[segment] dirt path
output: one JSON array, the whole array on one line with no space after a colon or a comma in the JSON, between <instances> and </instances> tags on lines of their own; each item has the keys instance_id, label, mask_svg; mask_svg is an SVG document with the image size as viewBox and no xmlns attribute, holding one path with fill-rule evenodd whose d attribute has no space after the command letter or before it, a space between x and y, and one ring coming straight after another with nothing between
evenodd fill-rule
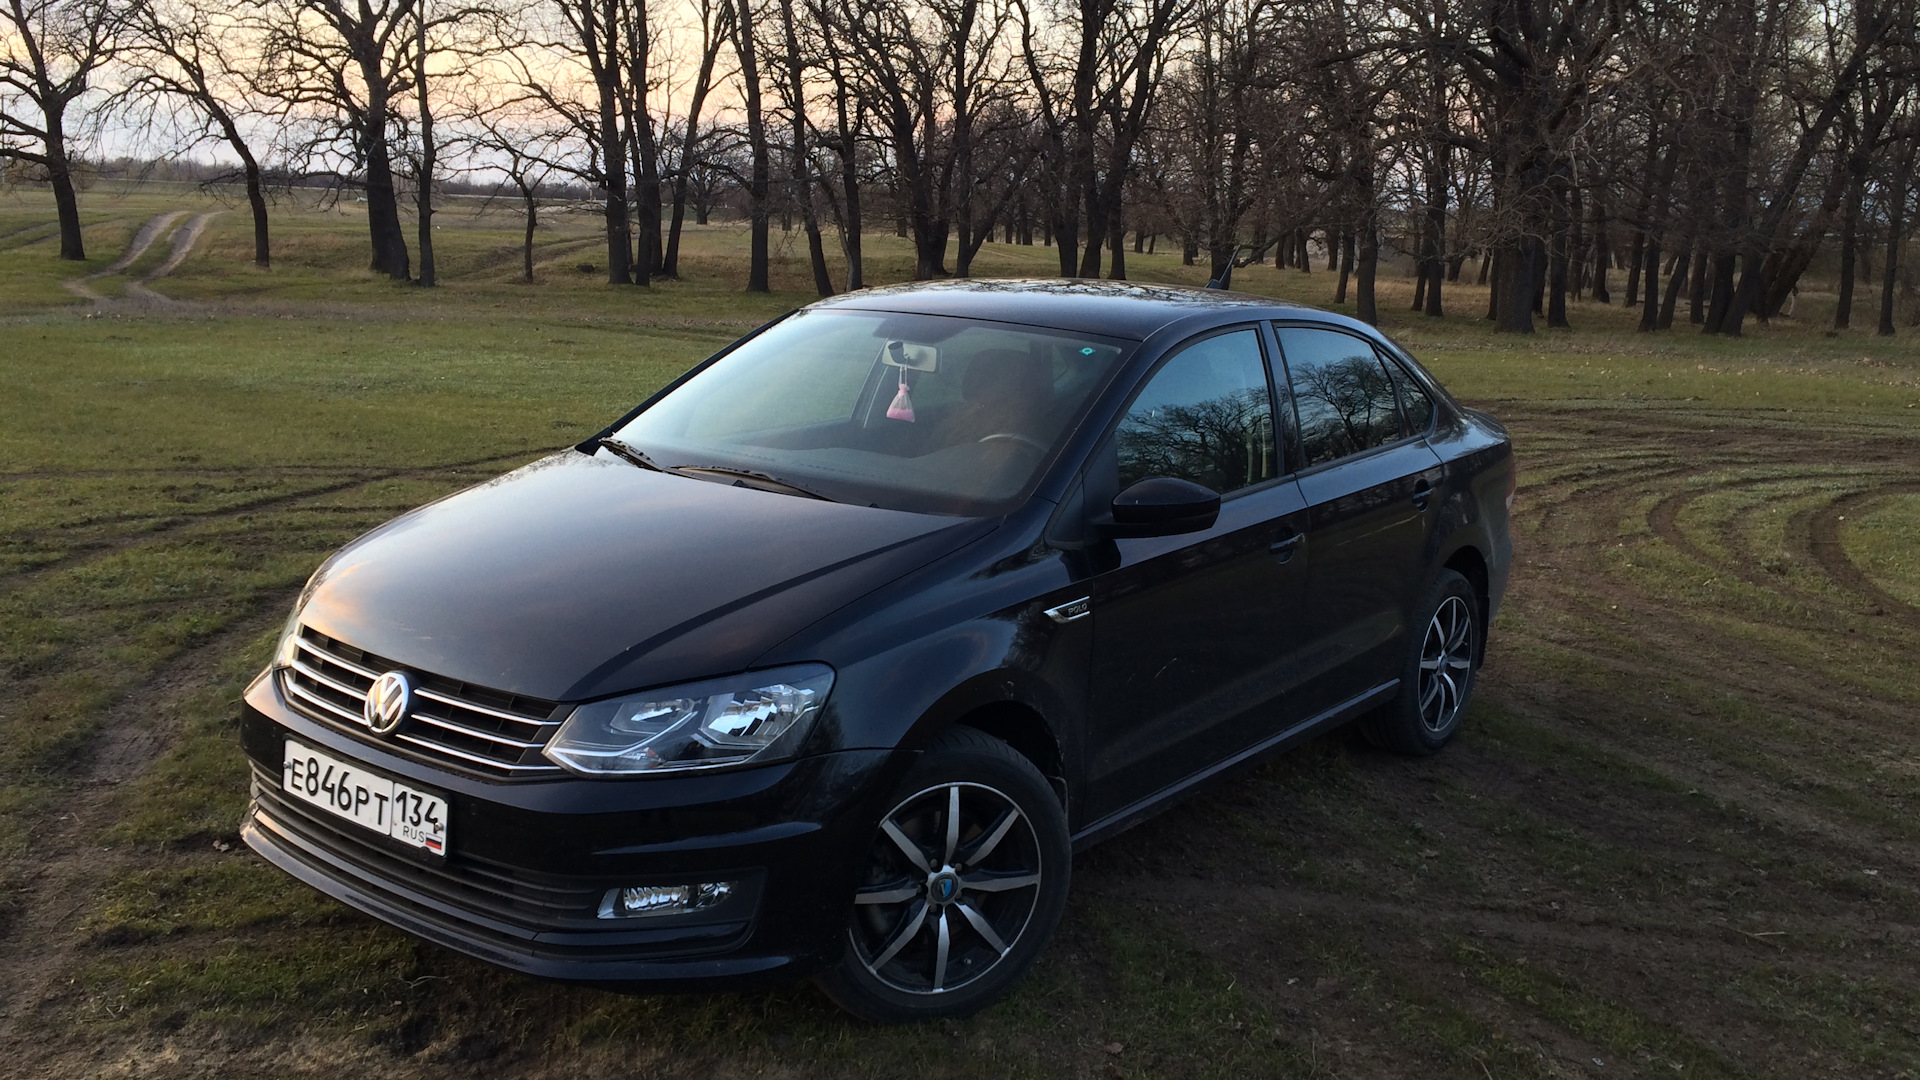
<instances>
[{"instance_id":1,"label":"dirt path","mask_svg":"<svg viewBox=\"0 0 1920 1080\"><path fill-rule=\"evenodd\" d=\"M104 269L63 282L65 288L84 299L99 301L106 299L87 286L88 282L120 273L142 256L177 220L185 215L186 211L173 211L156 215L139 229L121 256Z\"/></svg>"},{"instance_id":2,"label":"dirt path","mask_svg":"<svg viewBox=\"0 0 1920 1080\"><path fill-rule=\"evenodd\" d=\"M151 283L169 275L179 268L189 256L194 246L211 221L226 211L213 211L196 215L174 233L172 249L165 261L137 281L129 282L127 292L129 296L145 300L174 304L181 303L146 287Z\"/></svg>"}]
</instances>

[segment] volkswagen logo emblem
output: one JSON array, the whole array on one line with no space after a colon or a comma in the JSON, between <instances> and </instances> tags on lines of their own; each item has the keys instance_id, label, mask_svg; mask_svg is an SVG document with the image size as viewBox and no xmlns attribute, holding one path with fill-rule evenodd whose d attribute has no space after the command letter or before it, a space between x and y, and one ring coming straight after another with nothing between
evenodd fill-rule
<instances>
[{"instance_id":1,"label":"volkswagen logo emblem","mask_svg":"<svg viewBox=\"0 0 1920 1080\"><path fill-rule=\"evenodd\" d=\"M374 732L383 735L392 733L411 711L412 687L408 677L401 671L388 671L375 680L365 699L364 718Z\"/></svg>"},{"instance_id":2,"label":"volkswagen logo emblem","mask_svg":"<svg viewBox=\"0 0 1920 1080\"><path fill-rule=\"evenodd\" d=\"M943 906L957 899L960 889L958 877L949 869L944 869L930 878L929 883L930 901Z\"/></svg>"}]
</instances>

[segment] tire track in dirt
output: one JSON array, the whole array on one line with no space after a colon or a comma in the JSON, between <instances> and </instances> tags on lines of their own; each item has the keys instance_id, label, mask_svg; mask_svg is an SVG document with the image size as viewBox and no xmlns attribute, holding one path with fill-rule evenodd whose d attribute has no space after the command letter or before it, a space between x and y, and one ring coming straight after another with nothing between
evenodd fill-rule
<instances>
[{"instance_id":1,"label":"tire track in dirt","mask_svg":"<svg viewBox=\"0 0 1920 1080\"><path fill-rule=\"evenodd\" d=\"M119 258L104 269L63 282L64 288L82 298L98 301L106 299L87 286L87 282L114 275L124 270L144 254L187 211L170 211L155 216L139 229Z\"/></svg>"},{"instance_id":2,"label":"tire track in dirt","mask_svg":"<svg viewBox=\"0 0 1920 1080\"><path fill-rule=\"evenodd\" d=\"M218 679L217 668L235 648L277 624L293 592L286 590L257 598L252 612L168 661L153 676L127 688L107 710L107 720L88 748L84 766L63 786L72 797L60 801L64 812L38 822L24 859L31 865L6 936L10 947L0 951L0 1043L16 1061L35 1044L41 1009L60 998L59 982L75 968L75 955L86 944L85 922L98 886L123 872L150 867L152 858L135 849L101 845L98 840L114 826L112 791L142 775L169 750L182 731L164 727L186 700ZM244 847L235 842L229 851L243 858Z\"/></svg>"},{"instance_id":3,"label":"tire track in dirt","mask_svg":"<svg viewBox=\"0 0 1920 1080\"><path fill-rule=\"evenodd\" d=\"M1809 521L1809 550L1813 558L1836 583L1868 600L1883 613L1920 628L1920 608L1888 593L1864 573L1848 558L1840 532L1840 523L1847 515L1866 505L1892 495L1920 493L1920 481L1905 481L1856 492L1840 497L1811 515Z\"/></svg>"},{"instance_id":4,"label":"tire track in dirt","mask_svg":"<svg viewBox=\"0 0 1920 1080\"><path fill-rule=\"evenodd\" d=\"M1746 703L1746 711L1705 718L1708 727L1737 737L1745 753L1709 752L1707 762L1765 764L1758 770L1688 768L1688 748L1637 734L1625 711L1660 711L1656 702L1612 705L1573 687L1540 697L1544 716L1579 719L1578 734L1653 769L1794 822L1831 849L1868 855L1854 840L1901 843L1885 820L1863 820L1843 801L1864 782L1898 803L1899 780L1865 766L1879 748L1920 724L1914 704L1877 696L1862 681L1877 663L1898 665L1920 614L1875 586L1847 557L1839 537L1839 516L1889 493L1920 490L1920 443L1904 428L1832 414L1778 417L1733 439L1720 437L1724 417L1673 410L1523 409L1513 409L1515 429L1582 430L1588 437L1551 455L1558 472L1522 493L1515 520L1524 584L1515 606L1538 641L1581 657L1652 698L1663 685ZM1758 554L1781 551L1817 571L1818 586L1767 572ZM1599 484L1564 482L1606 472L1614 458L1657 450L1636 476L1614 475ZM1682 562L1648 567L1631 552L1651 541ZM1717 577L1787 603L1710 589ZM1799 507L1785 523L1762 514L1769 502ZM1785 656L1774 643L1793 640L1824 644ZM1694 516L1689 509L1716 497L1722 501ZM1699 596L1703 598L1676 606L1675 591ZM1892 619L1861 619L1874 607ZM1527 573L1550 564L1551 574Z\"/></svg>"}]
</instances>

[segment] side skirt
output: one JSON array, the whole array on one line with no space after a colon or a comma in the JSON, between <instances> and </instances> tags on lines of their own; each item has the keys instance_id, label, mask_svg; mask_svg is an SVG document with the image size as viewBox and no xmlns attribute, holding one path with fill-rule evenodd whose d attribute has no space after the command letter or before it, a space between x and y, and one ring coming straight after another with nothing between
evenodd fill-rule
<instances>
[{"instance_id":1,"label":"side skirt","mask_svg":"<svg viewBox=\"0 0 1920 1080\"><path fill-rule=\"evenodd\" d=\"M1146 820L1192 794L1196 788L1219 778L1240 766L1285 750L1349 719L1377 703L1398 688L1400 680L1396 678L1361 693L1244 750L1084 827L1071 838L1073 850L1078 853Z\"/></svg>"}]
</instances>

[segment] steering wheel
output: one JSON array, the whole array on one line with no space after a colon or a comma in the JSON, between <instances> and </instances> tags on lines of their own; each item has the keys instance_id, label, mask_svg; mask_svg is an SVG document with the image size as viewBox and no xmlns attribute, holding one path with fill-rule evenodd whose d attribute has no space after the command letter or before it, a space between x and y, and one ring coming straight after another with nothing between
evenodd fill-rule
<instances>
[{"instance_id":1,"label":"steering wheel","mask_svg":"<svg viewBox=\"0 0 1920 1080\"><path fill-rule=\"evenodd\" d=\"M1023 434L1011 432L995 432L981 437L977 442L985 443L1003 440L1018 442L1042 454L1046 452L1047 448L1044 444Z\"/></svg>"}]
</instances>

